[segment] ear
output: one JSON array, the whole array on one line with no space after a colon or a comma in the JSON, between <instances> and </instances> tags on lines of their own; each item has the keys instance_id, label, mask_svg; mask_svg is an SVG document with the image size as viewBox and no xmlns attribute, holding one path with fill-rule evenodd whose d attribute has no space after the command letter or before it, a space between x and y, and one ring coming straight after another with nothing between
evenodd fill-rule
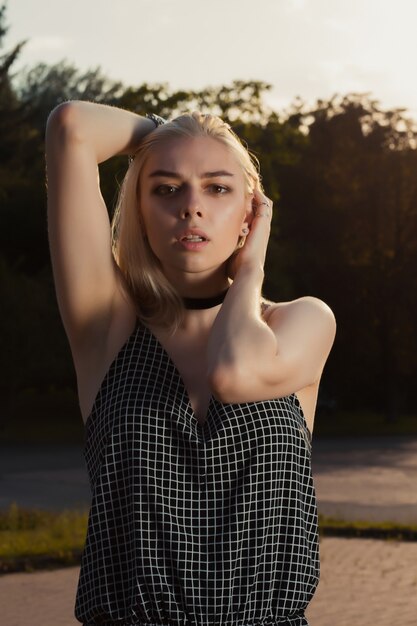
<instances>
[{"instance_id":1,"label":"ear","mask_svg":"<svg viewBox=\"0 0 417 626\"><path fill-rule=\"evenodd\" d=\"M250 226L252 222L254 215L253 203L254 195L252 192L245 197L245 212L243 221L241 227L243 229L248 229Z\"/></svg>"}]
</instances>

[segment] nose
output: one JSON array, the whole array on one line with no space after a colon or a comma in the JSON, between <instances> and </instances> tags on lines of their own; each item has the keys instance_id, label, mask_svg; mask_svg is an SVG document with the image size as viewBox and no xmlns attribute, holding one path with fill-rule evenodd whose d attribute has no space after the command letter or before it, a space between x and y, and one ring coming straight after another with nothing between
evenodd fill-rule
<instances>
[{"instance_id":1,"label":"nose","mask_svg":"<svg viewBox=\"0 0 417 626\"><path fill-rule=\"evenodd\" d=\"M197 216L202 217L203 213L202 207L197 193L190 191L183 199L180 209L180 215L181 219L185 219L191 217Z\"/></svg>"}]
</instances>

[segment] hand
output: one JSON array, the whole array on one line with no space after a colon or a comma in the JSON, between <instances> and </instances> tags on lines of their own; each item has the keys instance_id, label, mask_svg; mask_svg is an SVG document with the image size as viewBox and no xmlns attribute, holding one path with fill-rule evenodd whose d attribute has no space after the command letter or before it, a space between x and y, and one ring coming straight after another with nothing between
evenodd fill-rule
<instances>
[{"instance_id":1,"label":"hand","mask_svg":"<svg viewBox=\"0 0 417 626\"><path fill-rule=\"evenodd\" d=\"M253 209L253 216L249 228L249 232L243 246L234 253L230 259L228 267L228 274L230 278L234 279L238 271L243 268L263 268L265 262L267 247L270 235L273 203L271 199L266 196L259 190L255 189L253 195L252 205Z\"/></svg>"}]
</instances>

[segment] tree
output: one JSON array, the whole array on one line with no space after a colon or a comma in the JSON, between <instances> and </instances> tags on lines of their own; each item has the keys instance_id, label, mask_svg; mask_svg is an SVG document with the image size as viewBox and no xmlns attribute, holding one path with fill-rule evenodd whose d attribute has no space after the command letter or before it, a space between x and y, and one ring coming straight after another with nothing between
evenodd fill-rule
<instances>
[{"instance_id":1,"label":"tree","mask_svg":"<svg viewBox=\"0 0 417 626\"><path fill-rule=\"evenodd\" d=\"M416 166L415 135L410 122L402 118L399 111L384 113L372 102L363 97L353 94L327 103L320 101L316 110L295 113L289 121L300 126L308 124L308 142L297 166L288 171L282 179L283 214L282 231L298 293L318 294L333 307L339 324L335 345L331 355L332 386L339 387L339 399L344 406L365 402L385 411L388 419L395 419L402 407L401 402L416 365L414 353L409 347L415 344L416 335L413 322L417 312L415 271L410 274L410 267L416 267L417 185L412 173Z\"/></svg>"},{"instance_id":2,"label":"tree","mask_svg":"<svg viewBox=\"0 0 417 626\"><path fill-rule=\"evenodd\" d=\"M1 138L0 149L0 167L6 162L14 157L16 141L20 138L17 129L22 118L22 108L20 103L14 92L11 83L10 70L17 59L25 43L23 40L10 51L0 55L0 134ZM4 3L0 8L0 49L3 45L4 36L7 34L8 28L5 22L6 14L6 6ZM1 180L3 192L4 193L3 183L7 185L4 175Z\"/></svg>"},{"instance_id":3,"label":"tree","mask_svg":"<svg viewBox=\"0 0 417 626\"><path fill-rule=\"evenodd\" d=\"M17 97L24 108L29 122L43 137L48 116L52 109L62 102L70 100L87 100L105 104L116 104L123 91L123 86L121 82L115 82L108 79L104 76L100 68L91 69L81 73L75 66L65 61L52 65L48 65L44 63L39 63L29 69L22 71L14 85Z\"/></svg>"},{"instance_id":4,"label":"tree","mask_svg":"<svg viewBox=\"0 0 417 626\"><path fill-rule=\"evenodd\" d=\"M27 175L26 162L38 148L36 142L37 138L26 118L25 109L14 90L12 82L11 69L25 43L20 41L12 50L1 55L0 60L0 131L1 135L0 152L0 216L2 227L0 237L1 248L4 255L15 263L21 263L24 256L22 251L26 242L30 245L36 232L31 231L29 236L28 228L35 225L30 215L24 214L22 206L27 203L30 176ZM3 43L3 39L8 29L5 23L6 8L4 4L0 9L0 48Z\"/></svg>"}]
</instances>

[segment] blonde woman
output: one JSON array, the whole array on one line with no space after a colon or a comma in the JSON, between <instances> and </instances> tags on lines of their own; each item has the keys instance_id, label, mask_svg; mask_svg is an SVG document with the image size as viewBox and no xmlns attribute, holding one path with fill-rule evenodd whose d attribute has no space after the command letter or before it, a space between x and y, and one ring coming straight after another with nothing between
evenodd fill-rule
<instances>
[{"instance_id":1,"label":"blonde woman","mask_svg":"<svg viewBox=\"0 0 417 626\"><path fill-rule=\"evenodd\" d=\"M319 581L319 549L316 500L311 469L311 441L319 382L335 336L335 317L324 301L308 296L288 302L269 302L261 296L273 206L261 185L258 161L219 117L192 112L166 122L156 115L141 116L116 108L79 101L62 104L49 115L47 134L48 228L57 297L77 376L80 408L85 425L85 457L93 494L75 604L75 617L85 626L187 625L192 626L270 624L307 626L305 611ZM99 188L98 164L118 154L132 155L111 225Z\"/></svg>"}]
</instances>

